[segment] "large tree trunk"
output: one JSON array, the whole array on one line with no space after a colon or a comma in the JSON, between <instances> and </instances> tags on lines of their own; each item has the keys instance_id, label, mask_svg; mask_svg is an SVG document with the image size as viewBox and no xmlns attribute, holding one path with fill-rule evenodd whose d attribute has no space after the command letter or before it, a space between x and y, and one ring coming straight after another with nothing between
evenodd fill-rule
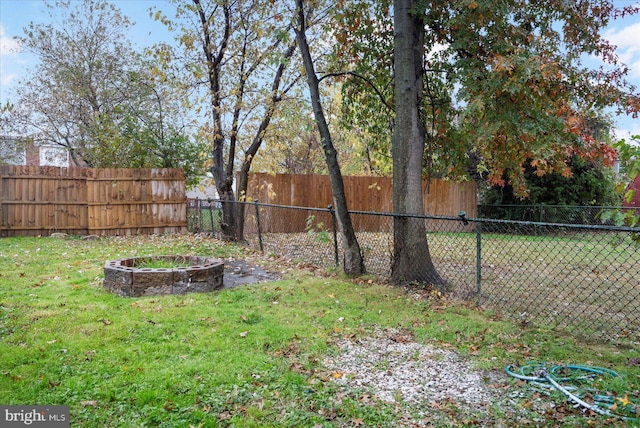
<instances>
[{"instance_id":1,"label":"large tree trunk","mask_svg":"<svg viewBox=\"0 0 640 428\"><path fill-rule=\"evenodd\" d=\"M366 272L362 255L348 210L344 188L336 150L332 142L330 131L326 121L320 100L319 83L306 39L306 27L303 0L296 0L298 19L298 26L295 30L299 48L301 52L307 78L314 115L321 137L321 144L323 148L329 173L338 226L341 238L344 255L344 272L349 275L358 275Z\"/></svg>"},{"instance_id":2,"label":"large tree trunk","mask_svg":"<svg viewBox=\"0 0 640 428\"><path fill-rule=\"evenodd\" d=\"M420 117L420 107L423 90L424 25L420 14L416 13L416 0L394 0L394 49L396 118L392 139L393 179L393 200L394 212L398 214L423 214L422 171L422 163L425 144L425 130ZM445 283L436 270L432 262L428 246L424 219L405 217L394 217L394 253L391 278L395 284L405 284L413 282L441 285Z\"/></svg>"}]
</instances>

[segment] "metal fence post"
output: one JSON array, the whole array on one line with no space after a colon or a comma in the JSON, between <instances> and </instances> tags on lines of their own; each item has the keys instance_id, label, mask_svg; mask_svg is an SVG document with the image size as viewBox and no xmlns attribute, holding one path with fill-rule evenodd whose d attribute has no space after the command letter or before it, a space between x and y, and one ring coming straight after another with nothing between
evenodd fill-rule
<instances>
[{"instance_id":1,"label":"metal fence post","mask_svg":"<svg viewBox=\"0 0 640 428\"><path fill-rule=\"evenodd\" d=\"M481 240L482 224L479 220L476 224L476 285L477 305L481 304L480 303L481 291L482 263Z\"/></svg>"},{"instance_id":2,"label":"metal fence post","mask_svg":"<svg viewBox=\"0 0 640 428\"><path fill-rule=\"evenodd\" d=\"M261 252L264 252L263 247L263 243L261 231L261 227L259 211L258 200L255 200L254 203L256 219L258 233L259 247Z\"/></svg>"},{"instance_id":3,"label":"metal fence post","mask_svg":"<svg viewBox=\"0 0 640 428\"><path fill-rule=\"evenodd\" d=\"M202 207L200 205L200 198L196 198L196 226L195 228L197 233L198 233L202 232L201 228L202 222L202 210L201 212Z\"/></svg>"},{"instance_id":4,"label":"metal fence post","mask_svg":"<svg viewBox=\"0 0 640 428\"><path fill-rule=\"evenodd\" d=\"M339 256L338 252L337 233L336 219L335 212L331 204L327 208L329 211L331 215L332 221L333 235L334 243L334 247L335 265L339 267Z\"/></svg>"},{"instance_id":5,"label":"metal fence post","mask_svg":"<svg viewBox=\"0 0 640 428\"><path fill-rule=\"evenodd\" d=\"M214 221L212 207L213 206L212 199L209 198L208 201L209 214L211 226L211 232L212 234L215 232L214 225Z\"/></svg>"},{"instance_id":6,"label":"metal fence post","mask_svg":"<svg viewBox=\"0 0 640 428\"><path fill-rule=\"evenodd\" d=\"M545 208L544 202L540 204L539 213L539 223L542 223L544 218L544 214ZM536 229L537 233L540 234L542 233L542 226L538 225L537 224Z\"/></svg>"}]
</instances>

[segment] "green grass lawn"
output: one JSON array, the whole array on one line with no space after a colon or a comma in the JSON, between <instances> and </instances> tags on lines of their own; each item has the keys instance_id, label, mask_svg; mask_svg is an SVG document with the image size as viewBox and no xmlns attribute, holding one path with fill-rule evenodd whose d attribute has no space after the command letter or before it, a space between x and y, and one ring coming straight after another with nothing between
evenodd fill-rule
<instances>
[{"instance_id":1,"label":"green grass lawn","mask_svg":"<svg viewBox=\"0 0 640 428\"><path fill-rule=\"evenodd\" d=\"M376 327L408 329L418 342L458 351L481 371L502 373L506 365L538 361L597 365L617 370L625 381L611 387L636 399L640 388L640 367L628 363L639 351L578 342L551 330L528 328L429 293L390 287L368 279L350 279L329 272L301 270L293 262L255 254L247 249L198 236L178 235L91 240L42 238L0 238L0 404L58 404L70 406L72 426L102 427L141 426L397 426L408 410L394 404L358 399L359 393L341 390L321 363L326 356L337 353L336 340L368 337ZM127 298L108 293L102 286L103 264L108 260L155 255L187 255L242 258L281 274L282 280L208 293L157 297ZM529 405L537 393L514 381L500 386L504 391L488 413L448 406L430 407L436 425L449 426L529 423L545 426L563 420L580 427L587 422L583 414L562 402L544 412ZM604 418L590 417L594 423L603 423Z\"/></svg>"},{"instance_id":2,"label":"green grass lawn","mask_svg":"<svg viewBox=\"0 0 640 428\"><path fill-rule=\"evenodd\" d=\"M429 253L440 275L446 279L453 295L479 302L484 308L490 308L516 320L547 327L551 325L587 340L609 340L625 346L636 346L640 341L640 289L638 281L640 273L640 253L638 245L630 233L576 232L559 231L555 234L546 236L483 233L481 243L481 285L478 294L478 254L475 233L428 233ZM307 233L262 234L265 251L293 258L300 258L313 264L324 266L334 265L333 243L315 239ZM367 271L389 279L394 238L391 233L359 232L358 239L364 254ZM254 238L253 245L258 248Z\"/></svg>"}]
</instances>

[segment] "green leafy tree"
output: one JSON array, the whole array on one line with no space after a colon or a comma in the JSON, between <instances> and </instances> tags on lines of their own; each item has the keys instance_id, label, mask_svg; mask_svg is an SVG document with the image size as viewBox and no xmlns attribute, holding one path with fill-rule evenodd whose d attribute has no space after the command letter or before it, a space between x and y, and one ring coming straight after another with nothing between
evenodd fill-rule
<instances>
[{"instance_id":1,"label":"green leafy tree","mask_svg":"<svg viewBox=\"0 0 640 428\"><path fill-rule=\"evenodd\" d=\"M620 164L620 172L622 176L622 185L625 186L627 182L633 180L636 176L640 174L640 135L632 135L630 143L623 139L615 143L614 147L618 152ZM628 198L632 195L625 195Z\"/></svg>"},{"instance_id":2,"label":"green leafy tree","mask_svg":"<svg viewBox=\"0 0 640 428\"><path fill-rule=\"evenodd\" d=\"M611 168L605 167L600 162L591 162L578 156L574 156L566 162L571 172L570 176L554 172L542 174L537 173L537 169L529 161L524 163L524 175L528 192L528 198L522 199L516 195L512 186L508 184L501 186L493 186L483 195L483 203L488 204L523 205L539 204L577 206L619 206L620 202L619 194L615 191L615 182ZM505 182L510 181L505 176Z\"/></svg>"},{"instance_id":3,"label":"green leafy tree","mask_svg":"<svg viewBox=\"0 0 640 428\"><path fill-rule=\"evenodd\" d=\"M568 151L565 163L568 168L567 172L546 171L546 166L538 165L545 160L527 159L522 165L527 193L526 199L517 194L506 171L503 178L505 185L493 185L482 196L483 203L488 204L526 205L535 204L586 206L590 205L603 206L618 206L620 202L619 194L615 189L616 184L612 167L617 155L614 148L609 145L609 133L612 126L610 118L602 114L594 113L584 118L584 125L587 129L590 136L601 146L598 150L598 155Z\"/></svg>"},{"instance_id":4,"label":"green leafy tree","mask_svg":"<svg viewBox=\"0 0 640 428\"><path fill-rule=\"evenodd\" d=\"M159 76L153 74L151 64L142 68L145 72L129 72L123 87L118 88L122 95L122 100L113 110L111 114L100 114L95 121L88 129L89 134L100 144L93 144L86 149L84 157L88 163L102 167L154 168L181 168L185 173L187 186L194 186L206 172L206 142L199 135L191 136L191 124L182 122L176 119L187 114L182 99L178 99L172 87L164 85L159 81Z\"/></svg>"},{"instance_id":5,"label":"green leafy tree","mask_svg":"<svg viewBox=\"0 0 640 428\"><path fill-rule=\"evenodd\" d=\"M629 143L623 139L615 143L614 147L618 150L620 166L620 182L617 188L618 192L622 195L623 201L629 204L638 199L637 190L631 184L636 181L638 176L640 176L640 135L633 135ZM634 227L640 224L640 213L636 210L621 210L617 212L608 212L601 220L606 221L612 217L617 224L624 225L628 225ZM637 234L633 237L638 238Z\"/></svg>"},{"instance_id":6,"label":"green leafy tree","mask_svg":"<svg viewBox=\"0 0 640 428\"><path fill-rule=\"evenodd\" d=\"M31 23L20 40L23 47L37 56L40 61L20 83L17 92L16 113L13 117L12 129L18 134L31 136L36 143L52 144L66 149L75 165L94 167L183 167L189 180L199 173L201 146L197 140L189 137L189 123L185 121L184 94L176 87L154 75L152 68L132 47L126 35L132 24L114 5L104 0L46 2L52 23L48 24Z\"/></svg>"},{"instance_id":7,"label":"green leafy tree","mask_svg":"<svg viewBox=\"0 0 640 428\"><path fill-rule=\"evenodd\" d=\"M601 37L601 29L614 17L638 12L637 8L630 5L617 10L612 2L552 2L544 5L527 1L470 1L416 2L414 8L424 11L425 47L421 117L426 130L425 174L455 178L467 175L469 167L479 167L486 178L500 184L505 169L511 170L510 178L520 196L527 196L519 168L527 158L540 159L539 167L566 173L565 162L573 153L604 158L608 155L606 147L595 141L590 125L593 111L610 105L632 115L639 110L638 98L624 79L627 68L615 57L614 48ZM349 30L337 34L336 67L350 69L362 78L350 78L345 85L345 102L352 124L366 124L377 138L372 144L379 153L386 153L393 123L393 87L392 22L393 11L388 1L376 2L346 1L337 19ZM602 59L603 68L590 69L583 66L579 57L586 53Z\"/></svg>"}]
</instances>

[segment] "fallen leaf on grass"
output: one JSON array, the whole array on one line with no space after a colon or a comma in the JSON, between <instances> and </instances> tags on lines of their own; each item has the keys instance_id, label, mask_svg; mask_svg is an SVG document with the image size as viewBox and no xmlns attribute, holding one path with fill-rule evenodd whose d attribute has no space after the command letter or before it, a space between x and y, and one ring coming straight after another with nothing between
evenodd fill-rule
<instances>
[{"instance_id":1,"label":"fallen leaf on grass","mask_svg":"<svg viewBox=\"0 0 640 428\"><path fill-rule=\"evenodd\" d=\"M80 404L83 406L88 406L97 407L97 401L95 400L89 400L85 401L82 401Z\"/></svg>"},{"instance_id":2,"label":"fallen leaf on grass","mask_svg":"<svg viewBox=\"0 0 640 428\"><path fill-rule=\"evenodd\" d=\"M230 412L226 411L225 412L219 413L218 416L218 420L222 421L230 419L232 416Z\"/></svg>"},{"instance_id":3,"label":"fallen leaf on grass","mask_svg":"<svg viewBox=\"0 0 640 428\"><path fill-rule=\"evenodd\" d=\"M628 398L628 396L626 393L623 398L616 398L616 400L621 402L622 404L622 405L626 406L632 403L630 401Z\"/></svg>"},{"instance_id":4,"label":"fallen leaf on grass","mask_svg":"<svg viewBox=\"0 0 640 428\"><path fill-rule=\"evenodd\" d=\"M290 371L300 373L305 373L304 367L299 363L298 362L294 362L289 366Z\"/></svg>"}]
</instances>

